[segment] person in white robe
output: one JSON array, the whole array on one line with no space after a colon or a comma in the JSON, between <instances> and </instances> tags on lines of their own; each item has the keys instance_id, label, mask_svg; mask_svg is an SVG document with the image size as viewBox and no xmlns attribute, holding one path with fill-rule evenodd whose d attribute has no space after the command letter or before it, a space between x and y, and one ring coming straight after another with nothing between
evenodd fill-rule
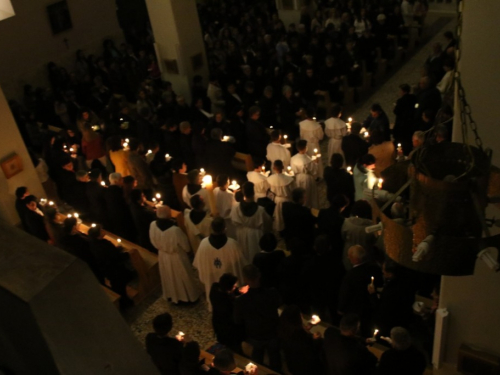
<instances>
[{"instance_id":1,"label":"person in white robe","mask_svg":"<svg viewBox=\"0 0 500 375\"><path fill-rule=\"evenodd\" d=\"M272 142L268 144L267 148L266 157L269 161L273 164L275 160L281 160L286 168L290 165L290 159L291 157L289 149L284 145L281 144L281 138L282 138L280 130L275 129L271 133L271 138Z\"/></svg>"},{"instance_id":2,"label":"person in white robe","mask_svg":"<svg viewBox=\"0 0 500 375\"><path fill-rule=\"evenodd\" d=\"M193 262L193 266L198 270L198 274L200 281L204 284L209 310L211 310L209 299L210 290L213 283L218 282L221 276L225 273L230 273L238 277L240 287L243 282L243 267L248 264L237 241L228 237L225 232L225 220L217 216L213 221L211 227L211 234L201 242Z\"/></svg>"},{"instance_id":3,"label":"person in white robe","mask_svg":"<svg viewBox=\"0 0 500 375\"><path fill-rule=\"evenodd\" d=\"M194 195L190 202L193 208L194 209L185 209L184 214L184 220L187 234L192 251L196 254L201 240L208 236L210 233L210 227L212 219L205 209L205 203L203 199L200 195Z\"/></svg>"},{"instance_id":4,"label":"person in white robe","mask_svg":"<svg viewBox=\"0 0 500 375\"><path fill-rule=\"evenodd\" d=\"M295 181L293 177L283 174L284 166L281 160L276 160L273 165L273 174L268 179L268 184L269 182L271 192L274 196L274 203L276 204L273 216L273 230L276 232L281 232L284 228L284 222L282 212L282 205L283 203L291 200L292 192L295 187Z\"/></svg>"},{"instance_id":5,"label":"person in white robe","mask_svg":"<svg viewBox=\"0 0 500 375\"><path fill-rule=\"evenodd\" d=\"M254 167L255 167L254 171L249 171L246 176L248 181L254 184L255 197L255 201L261 198L265 198L269 189L269 185L267 180L268 178L265 172L265 164L263 160L254 162Z\"/></svg>"},{"instance_id":6,"label":"person in white robe","mask_svg":"<svg viewBox=\"0 0 500 375\"><path fill-rule=\"evenodd\" d=\"M186 235L171 219L171 212L169 206L157 206L157 213L158 220L154 221L150 224L150 229L149 233L151 242L158 251L158 263L164 300L171 300L174 304L180 301L187 302L196 302L202 293L202 289L191 264L188 254L191 250Z\"/></svg>"},{"instance_id":7,"label":"person in white robe","mask_svg":"<svg viewBox=\"0 0 500 375\"><path fill-rule=\"evenodd\" d=\"M355 188L355 201L361 200L366 198L364 194L364 189L373 189L378 180L374 172L375 166L376 161L374 156L370 154L366 154L360 158L354 169L353 175Z\"/></svg>"},{"instance_id":8,"label":"person in white robe","mask_svg":"<svg viewBox=\"0 0 500 375\"><path fill-rule=\"evenodd\" d=\"M190 171L187 175L188 179L188 184L183 188L182 193L182 198L187 207L192 208L190 201L191 197L195 195L200 195L205 202L209 202L209 194L207 190L203 188L201 184L202 180L202 176L199 170L195 169ZM205 209L210 213L210 206L206 203Z\"/></svg>"},{"instance_id":9,"label":"person in white robe","mask_svg":"<svg viewBox=\"0 0 500 375\"><path fill-rule=\"evenodd\" d=\"M344 156L341 145L342 145L342 139L347 133L347 126L345 122L340 119L341 115L341 109L339 105L335 105L332 109L332 117L325 121L325 134L329 137L328 148L328 161L330 161L333 154L338 153Z\"/></svg>"},{"instance_id":10,"label":"person in white robe","mask_svg":"<svg viewBox=\"0 0 500 375\"><path fill-rule=\"evenodd\" d=\"M226 232L228 236L232 238L236 238L236 231L234 226L231 220L231 210L237 203L235 199L233 191L228 190L229 184L229 180L227 175L219 175L216 182L218 186L214 190L215 203L217 211L220 217L224 218L226 222Z\"/></svg>"},{"instance_id":11,"label":"person in white robe","mask_svg":"<svg viewBox=\"0 0 500 375\"><path fill-rule=\"evenodd\" d=\"M255 201L254 184L250 182L246 182L243 186L242 192L244 196L244 201L234 206L231 212L231 219L236 229L236 239L241 246L248 263L252 263L255 255L260 252L259 242L264 233L272 232L272 219L267 213L263 207L258 205Z\"/></svg>"},{"instance_id":12,"label":"person in white robe","mask_svg":"<svg viewBox=\"0 0 500 375\"><path fill-rule=\"evenodd\" d=\"M296 187L302 187L305 191L305 198L306 196L305 206L312 208L319 209L319 204L318 189L316 181L316 177L318 176L318 166L319 158L312 157L306 154L308 148L306 140L299 140L296 145L298 153L291 158L291 169L295 176L295 183Z\"/></svg>"},{"instance_id":13,"label":"person in white robe","mask_svg":"<svg viewBox=\"0 0 500 375\"><path fill-rule=\"evenodd\" d=\"M307 152L310 157L316 154L315 150L320 154L320 147L319 142L324 138L324 134L322 126L315 120L314 115L314 109L307 109L307 118L299 123L300 131L300 138L308 141L308 150ZM321 157L318 162L318 177L323 177L323 166Z\"/></svg>"}]
</instances>

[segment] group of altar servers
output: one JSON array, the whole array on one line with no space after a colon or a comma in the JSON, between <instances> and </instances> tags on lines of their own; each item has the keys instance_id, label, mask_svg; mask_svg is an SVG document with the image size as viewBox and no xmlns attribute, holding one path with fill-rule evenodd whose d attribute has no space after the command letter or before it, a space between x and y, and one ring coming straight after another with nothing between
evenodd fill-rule
<instances>
[{"instance_id":1,"label":"group of altar servers","mask_svg":"<svg viewBox=\"0 0 500 375\"><path fill-rule=\"evenodd\" d=\"M290 144L282 141L282 135L279 130L272 131L266 157L272 168L266 172L266 161L254 157L254 170L247 173L247 180L238 191L231 191L227 174L216 177L217 186L213 191L216 213L211 212L209 193L202 185L203 173L194 169L187 174L188 182L182 192L182 199L188 208L183 213L186 233L174 224L168 206L159 206L157 210L157 220L151 223L150 230L151 243L158 250L160 270L164 298L174 303L182 302L193 302L199 299L204 290L208 299L211 286L225 273L230 273L243 280L242 270L245 265L252 263L254 256L260 252L259 241L265 233L274 233L277 237L285 228L282 207L285 202L291 201L292 192L297 186L305 190L305 207L319 209L317 181L322 177L323 167L320 152L320 142L326 133L328 139L328 161L334 153L342 154L341 142L348 131L347 124L340 119L340 110L334 110L333 117L325 121L325 129L314 119L312 111L300 124L300 139L295 142L296 154L291 157ZM195 257L191 265L189 253Z\"/></svg>"}]
</instances>

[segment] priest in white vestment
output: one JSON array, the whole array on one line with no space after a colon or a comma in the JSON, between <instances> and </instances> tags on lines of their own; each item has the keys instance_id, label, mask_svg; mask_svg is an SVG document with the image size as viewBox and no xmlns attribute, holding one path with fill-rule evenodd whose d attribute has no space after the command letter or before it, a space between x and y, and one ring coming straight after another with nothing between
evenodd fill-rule
<instances>
[{"instance_id":1,"label":"priest in white vestment","mask_svg":"<svg viewBox=\"0 0 500 375\"><path fill-rule=\"evenodd\" d=\"M267 147L266 158L273 164L275 160L281 160L286 168L290 165L290 160L291 156L288 148L280 143L281 139L281 134L280 130L275 129L271 134L271 143L269 143Z\"/></svg>"},{"instance_id":2,"label":"priest in white vestment","mask_svg":"<svg viewBox=\"0 0 500 375\"><path fill-rule=\"evenodd\" d=\"M332 108L332 117L325 121L325 134L329 137L328 148L328 163L330 163L332 155L335 153L338 153L344 156L341 145L342 145L342 138L346 135L348 130L345 122L340 119L341 113L340 106L337 105Z\"/></svg>"},{"instance_id":3,"label":"priest in white vestment","mask_svg":"<svg viewBox=\"0 0 500 375\"><path fill-rule=\"evenodd\" d=\"M305 191L305 206L312 208L319 209L319 200L316 179L318 175L318 164L319 158L315 158L315 160L307 154L308 145L306 140L299 140L296 145L298 153L291 158L291 169L295 176L295 181L296 187L302 187Z\"/></svg>"},{"instance_id":4,"label":"priest in white vestment","mask_svg":"<svg viewBox=\"0 0 500 375\"><path fill-rule=\"evenodd\" d=\"M263 172L265 169L265 164L263 159L258 161L254 161L254 167L255 167L254 171L249 171L246 176L248 181L254 184L255 197L255 201L261 198L265 198L269 189L269 185L267 181L268 177Z\"/></svg>"},{"instance_id":5,"label":"priest in white vestment","mask_svg":"<svg viewBox=\"0 0 500 375\"><path fill-rule=\"evenodd\" d=\"M231 219L236 229L236 239L241 246L248 263L252 263L255 255L260 252L259 242L264 233L272 232L272 219L267 213L263 207L258 205L255 201L254 184L250 182L246 182L243 186L244 201L233 207L231 214Z\"/></svg>"},{"instance_id":6,"label":"priest in white vestment","mask_svg":"<svg viewBox=\"0 0 500 375\"><path fill-rule=\"evenodd\" d=\"M225 232L225 221L219 217L215 217L211 226L211 233L209 237L204 239L200 244L198 251L195 256L193 265L198 271L200 281L204 284L209 310L211 310L209 299L210 290L213 283L218 282L221 276L225 273L231 273L237 277L241 286L243 282L243 267L248 264L237 241L228 237Z\"/></svg>"},{"instance_id":7,"label":"priest in white vestment","mask_svg":"<svg viewBox=\"0 0 500 375\"><path fill-rule=\"evenodd\" d=\"M210 233L210 228L212 219L205 209L205 203L202 197L198 195L192 196L190 202L193 208L194 209L185 209L184 214L184 220L187 234L192 250L196 255L201 240L208 236Z\"/></svg>"},{"instance_id":8,"label":"priest in white vestment","mask_svg":"<svg viewBox=\"0 0 500 375\"><path fill-rule=\"evenodd\" d=\"M320 151L320 147L319 142L324 138L324 134L322 126L314 119L314 110L308 109L307 112L307 119L302 121L299 123L300 131L300 138L308 141L308 150L307 152L310 157L316 154L314 151L316 149L318 154ZM323 165L320 157L318 164L318 176L321 177L323 176Z\"/></svg>"},{"instance_id":9,"label":"priest in white vestment","mask_svg":"<svg viewBox=\"0 0 500 375\"><path fill-rule=\"evenodd\" d=\"M276 204L273 217L273 230L280 233L284 228L284 222L282 212L282 205L283 203L291 200L292 192L295 187L295 182L294 178L283 174L284 165L281 160L276 160L273 165L273 174L267 179L270 186L271 193L274 194L274 203Z\"/></svg>"},{"instance_id":10,"label":"priest in white vestment","mask_svg":"<svg viewBox=\"0 0 500 375\"><path fill-rule=\"evenodd\" d=\"M227 175L218 175L217 178L217 186L214 190L215 203L219 216L225 219L226 223L226 232L228 236L232 238L236 238L236 233L235 228L231 220L231 211L233 207L237 203L235 199L233 191L228 190L229 184L229 179Z\"/></svg>"},{"instance_id":11,"label":"priest in white vestment","mask_svg":"<svg viewBox=\"0 0 500 375\"><path fill-rule=\"evenodd\" d=\"M195 169L187 173L188 180L188 184L183 188L182 192L182 196L183 202L188 206L186 207L192 208L190 201L191 197L195 195L200 195L205 202L209 202L209 195L208 191L201 186L202 179L202 175L201 175L199 170ZM207 210L210 214L210 207L208 204L205 206L205 210Z\"/></svg>"},{"instance_id":12,"label":"priest in white vestment","mask_svg":"<svg viewBox=\"0 0 500 375\"><path fill-rule=\"evenodd\" d=\"M372 189L376 185L378 180L374 172L376 160L374 156L370 154L366 154L360 158L354 169L353 175L355 188L355 201L366 199L364 192L365 189Z\"/></svg>"},{"instance_id":13,"label":"priest in white vestment","mask_svg":"<svg viewBox=\"0 0 500 375\"><path fill-rule=\"evenodd\" d=\"M154 221L150 225L149 235L151 243L158 251L158 262L163 294L163 299L170 300L174 303L181 301L186 302L196 302L202 293L201 287L191 264L188 254L191 250L186 235L171 219L171 214L169 206L158 206L157 213L158 220Z\"/></svg>"}]
</instances>

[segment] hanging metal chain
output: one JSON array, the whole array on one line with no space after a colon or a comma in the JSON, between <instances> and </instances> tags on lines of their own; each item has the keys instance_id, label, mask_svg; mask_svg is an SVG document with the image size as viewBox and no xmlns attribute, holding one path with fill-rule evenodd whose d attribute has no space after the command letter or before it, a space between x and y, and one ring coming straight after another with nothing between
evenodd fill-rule
<instances>
[{"instance_id":1,"label":"hanging metal chain","mask_svg":"<svg viewBox=\"0 0 500 375\"><path fill-rule=\"evenodd\" d=\"M472 116L472 110L466 99L465 91L462 84L460 72L458 70L458 64L461 58L462 41L463 21L463 0L457 4L458 9L457 34L457 38L455 50L456 52L455 80L458 87L458 97L460 109L460 115L463 139L464 143L468 143L468 130L467 121L474 135L476 146L483 152L483 142L479 135L477 125Z\"/></svg>"}]
</instances>

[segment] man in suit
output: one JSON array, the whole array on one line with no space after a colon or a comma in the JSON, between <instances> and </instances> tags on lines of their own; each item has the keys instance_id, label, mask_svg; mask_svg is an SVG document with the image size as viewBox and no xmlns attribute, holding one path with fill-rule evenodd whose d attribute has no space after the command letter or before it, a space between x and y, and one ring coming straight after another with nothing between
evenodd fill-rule
<instances>
[{"instance_id":1,"label":"man in suit","mask_svg":"<svg viewBox=\"0 0 500 375\"><path fill-rule=\"evenodd\" d=\"M362 246L356 245L348 249L348 258L353 268L347 272L342 282L339 294L338 313L342 315L351 313L359 316L361 324L361 333L365 336L369 336L370 323L373 312L370 296L367 288L369 284L373 283L375 288L382 286L382 276L381 271L377 264L367 261L367 255L365 250Z\"/></svg>"},{"instance_id":2,"label":"man in suit","mask_svg":"<svg viewBox=\"0 0 500 375\"><path fill-rule=\"evenodd\" d=\"M259 157L265 159L266 155L266 149L269 142L269 136L263 124L258 121L260 117L260 107L254 106L249 109L248 118L245 128L245 134L247 142L247 148L249 153L253 156Z\"/></svg>"},{"instance_id":3,"label":"man in suit","mask_svg":"<svg viewBox=\"0 0 500 375\"><path fill-rule=\"evenodd\" d=\"M70 202L74 193L74 188L76 184L76 178L74 170L74 166L71 158L68 154L61 157L60 164L61 167L57 174L56 183L59 197L65 202Z\"/></svg>"},{"instance_id":4,"label":"man in suit","mask_svg":"<svg viewBox=\"0 0 500 375\"><path fill-rule=\"evenodd\" d=\"M312 246L314 238L314 230L316 219L312 214L310 209L304 206L306 198L305 195L305 189L301 188L295 188L292 192L292 202L283 202L283 216L285 228L283 232L287 247L293 241L300 238L308 246Z\"/></svg>"},{"instance_id":5,"label":"man in suit","mask_svg":"<svg viewBox=\"0 0 500 375\"><path fill-rule=\"evenodd\" d=\"M355 166L359 158L368 153L369 146L367 142L360 137L360 133L362 126L362 124L358 122L354 122L351 127L351 133L343 137L341 147L344 154L346 165L352 168Z\"/></svg>"},{"instance_id":6,"label":"man in suit","mask_svg":"<svg viewBox=\"0 0 500 375\"><path fill-rule=\"evenodd\" d=\"M384 141L390 141L390 126L388 118L386 114L382 108L379 103L373 103L370 109L370 114L367 118L364 123L364 127L369 130L370 138L376 138L380 139Z\"/></svg>"},{"instance_id":7,"label":"man in suit","mask_svg":"<svg viewBox=\"0 0 500 375\"><path fill-rule=\"evenodd\" d=\"M277 275L278 267L281 262L285 257L285 253L280 250L276 250L277 242L276 238L273 233L266 233L261 238L259 242L259 247L261 248L261 252L255 255L253 260L253 264L258 267L261 274L261 283L263 287L277 287L278 285Z\"/></svg>"},{"instance_id":8,"label":"man in suit","mask_svg":"<svg viewBox=\"0 0 500 375\"><path fill-rule=\"evenodd\" d=\"M407 84L403 84L399 86L400 90L399 93L400 97L397 101L395 106L393 112L396 115L393 132L394 138L396 143L401 143L404 155L408 155L412 148L411 139L412 135L415 130L414 122L415 118L415 105L417 102L416 96L410 93L411 87Z\"/></svg>"},{"instance_id":9,"label":"man in suit","mask_svg":"<svg viewBox=\"0 0 500 375\"><path fill-rule=\"evenodd\" d=\"M236 324L241 324L245 327L246 339L253 347L251 358L258 363L263 363L265 351L268 353L271 368L279 373L281 366L281 361L277 331L279 321L278 310L280 303L280 298L278 293L274 288L269 289L261 287L260 282L260 273L258 268L254 265L248 265L243 268L244 281L249 287L248 293L242 295L235 300L234 307L234 319Z\"/></svg>"},{"instance_id":10,"label":"man in suit","mask_svg":"<svg viewBox=\"0 0 500 375\"><path fill-rule=\"evenodd\" d=\"M331 327L326 330L324 336L324 350L327 363L328 375L369 375L375 372L377 362L377 358L367 349L363 339L357 335L360 327L360 322L358 316L354 314L347 314L342 317L340 324L340 335L335 329Z\"/></svg>"},{"instance_id":11,"label":"man in suit","mask_svg":"<svg viewBox=\"0 0 500 375\"><path fill-rule=\"evenodd\" d=\"M419 83L420 92L417 95L417 101L415 115L416 127L425 126L422 116L425 111L430 110L436 115L439 109L441 108L442 100L440 91L434 86L431 86L431 79L427 76L420 78Z\"/></svg>"},{"instance_id":12,"label":"man in suit","mask_svg":"<svg viewBox=\"0 0 500 375\"><path fill-rule=\"evenodd\" d=\"M128 205L125 199L122 186L123 184L123 179L120 173L111 173L109 176L110 186L104 190L104 197L106 204L106 209L109 226L109 231L130 241L135 241L135 229L133 219Z\"/></svg>"},{"instance_id":13,"label":"man in suit","mask_svg":"<svg viewBox=\"0 0 500 375\"><path fill-rule=\"evenodd\" d=\"M26 228L29 233L43 241L48 242L49 238L45 225L44 216L40 209L38 208L37 204L37 200L35 196L29 195L23 199L26 208L24 214L24 219L26 224Z\"/></svg>"},{"instance_id":14,"label":"man in suit","mask_svg":"<svg viewBox=\"0 0 500 375\"><path fill-rule=\"evenodd\" d=\"M106 227L107 227L106 203L104 195L106 188L101 185L102 181L101 170L99 169L92 169L89 173L90 180L86 186L86 193L88 200L90 204L90 219Z\"/></svg>"}]
</instances>

